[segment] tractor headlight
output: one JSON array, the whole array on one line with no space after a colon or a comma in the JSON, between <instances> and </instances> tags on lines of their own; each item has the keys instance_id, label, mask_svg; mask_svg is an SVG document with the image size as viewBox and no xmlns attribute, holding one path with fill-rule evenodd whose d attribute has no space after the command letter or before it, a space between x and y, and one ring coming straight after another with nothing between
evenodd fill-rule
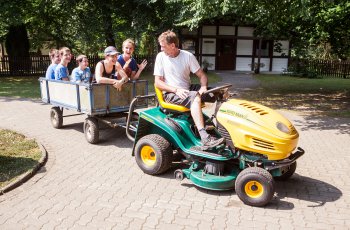
<instances>
[{"instance_id":1,"label":"tractor headlight","mask_svg":"<svg viewBox=\"0 0 350 230\"><path fill-rule=\"evenodd\" d=\"M287 134L290 134L291 131L290 130L286 125L280 122L278 122L277 121L276 126L278 130Z\"/></svg>"}]
</instances>

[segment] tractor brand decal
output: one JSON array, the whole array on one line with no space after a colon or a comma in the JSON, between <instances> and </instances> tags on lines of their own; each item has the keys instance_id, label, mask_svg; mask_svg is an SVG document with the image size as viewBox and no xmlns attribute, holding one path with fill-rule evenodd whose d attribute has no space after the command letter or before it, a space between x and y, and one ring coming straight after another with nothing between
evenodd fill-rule
<instances>
[{"instance_id":1,"label":"tractor brand decal","mask_svg":"<svg viewBox=\"0 0 350 230\"><path fill-rule=\"evenodd\" d=\"M227 114L237 117L244 119L247 119L248 115L246 114L242 114L231 110L221 109L219 111L224 113Z\"/></svg>"}]
</instances>

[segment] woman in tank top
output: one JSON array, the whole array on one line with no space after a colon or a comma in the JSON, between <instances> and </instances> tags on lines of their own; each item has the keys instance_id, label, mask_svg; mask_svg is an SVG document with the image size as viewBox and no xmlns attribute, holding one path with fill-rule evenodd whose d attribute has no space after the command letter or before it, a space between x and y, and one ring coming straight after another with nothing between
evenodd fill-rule
<instances>
[{"instance_id":1,"label":"woman in tank top","mask_svg":"<svg viewBox=\"0 0 350 230\"><path fill-rule=\"evenodd\" d=\"M95 71L95 76L97 83L112 84L119 92L121 89L123 84L127 82L128 78L126 74L121 66L117 61L117 53L118 53L115 47L111 46L110 46L106 48L104 52L105 56L105 60L103 60L97 63ZM114 79L115 72L117 72L118 76L122 76L120 80Z\"/></svg>"}]
</instances>

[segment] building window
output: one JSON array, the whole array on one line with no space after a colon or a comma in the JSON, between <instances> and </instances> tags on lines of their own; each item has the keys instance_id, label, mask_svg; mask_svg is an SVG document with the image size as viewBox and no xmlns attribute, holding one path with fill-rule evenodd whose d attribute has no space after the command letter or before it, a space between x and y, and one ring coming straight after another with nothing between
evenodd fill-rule
<instances>
[{"instance_id":1,"label":"building window","mask_svg":"<svg viewBox=\"0 0 350 230\"><path fill-rule=\"evenodd\" d=\"M262 40L261 45L261 56L264 56L269 57L270 52L271 42L270 40ZM255 40L254 43L255 41L255 56L258 56L259 54L259 40Z\"/></svg>"},{"instance_id":2,"label":"building window","mask_svg":"<svg viewBox=\"0 0 350 230\"><path fill-rule=\"evenodd\" d=\"M182 42L182 49L185 50L186 50L192 53L193 54L197 53L196 52L196 44L195 39L184 39Z\"/></svg>"}]
</instances>

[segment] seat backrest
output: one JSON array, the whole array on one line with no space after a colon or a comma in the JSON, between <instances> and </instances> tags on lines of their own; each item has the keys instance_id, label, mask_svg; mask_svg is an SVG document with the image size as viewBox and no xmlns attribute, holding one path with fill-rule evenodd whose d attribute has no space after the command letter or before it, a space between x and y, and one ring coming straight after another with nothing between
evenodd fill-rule
<instances>
[{"instance_id":1,"label":"seat backrest","mask_svg":"<svg viewBox=\"0 0 350 230\"><path fill-rule=\"evenodd\" d=\"M155 86L154 85L156 95L160 106L161 107L166 110L170 112L172 111L179 112L187 112L191 110L189 108L180 105L172 104L164 101L163 96L163 95L162 91Z\"/></svg>"}]
</instances>

